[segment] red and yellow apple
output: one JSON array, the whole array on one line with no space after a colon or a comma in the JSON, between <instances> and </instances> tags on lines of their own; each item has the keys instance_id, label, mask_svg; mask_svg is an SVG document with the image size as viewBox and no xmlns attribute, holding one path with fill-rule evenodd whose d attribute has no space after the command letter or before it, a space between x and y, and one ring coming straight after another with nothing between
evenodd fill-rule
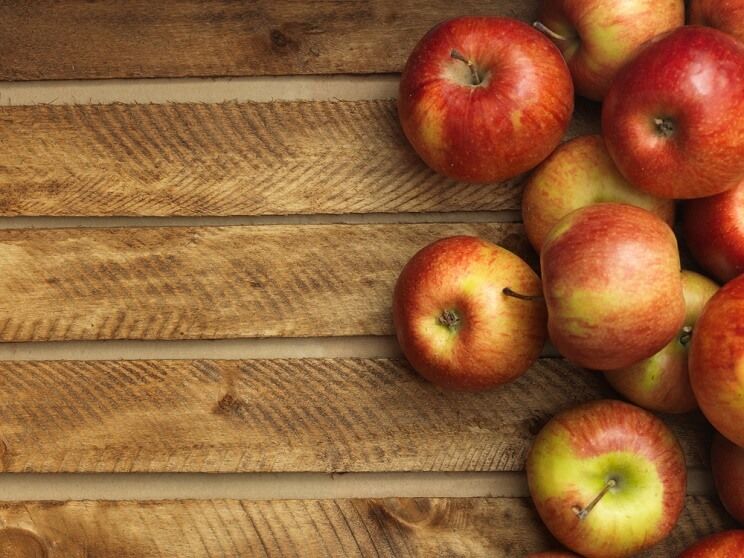
<instances>
[{"instance_id":1,"label":"red and yellow apple","mask_svg":"<svg viewBox=\"0 0 744 558\"><path fill-rule=\"evenodd\" d=\"M724 285L710 300L697 321L690 346L689 367L691 384L700 408L715 429L737 445L744 447L744 274Z\"/></svg>"},{"instance_id":2,"label":"red and yellow apple","mask_svg":"<svg viewBox=\"0 0 744 558\"><path fill-rule=\"evenodd\" d=\"M656 354L627 368L606 372L605 377L615 389L633 403L653 411L668 413L684 413L697 409L697 403L690 384L688 369L688 348L694 326L708 300L714 295L719 288L713 281L697 273L684 270L682 274L683 290L686 310L684 323L677 336Z\"/></svg>"},{"instance_id":3,"label":"red and yellow apple","mask_svg":"<svg viewBox=\"0 0 744 558\"><path fill-rule=\"evenodd\" d=\"M724 506L727 510L740 524L744 525L744 448L737 446L719 434L715 434L711 455L711 467L717 491Z\"/></svg>"},{"instance_id":4,"label":"red and yellow apple","mask_svg":"<svg viewBox=\"0 0 744 558\"><path fill-rule=\"evenodd\" d=\"M689 24L701 25L715 28L732 36L740 41L744 42L744 0L690 0L689 5Z\"/></svg>"},{"instance_id":5,"label":"red and yellow apple","mask_svg":"<svg viewBox=\"0 0 744 558\"><path fill-rule=\"evenodd\" d=\"M440 240L422 249L407 263L399 277L394 291L393 314L396 332L401 348L414 369L427 379L445 388L468 390L488 389L516 379L538 358L546 339L546 314L539 277L522 259L505 249L476 237L458 236Z\"/></svg>"},{"instance_id":6,"label":"red and yellow apple","mask_svg":"<svg viewBox=\"0 0 744 558\"><path fill-rule=\"evenodd\" d=\"M656 214L671 226L673 222L675 209L673 200L656 198L635 188L620 174L606 150L601 135L579 137L563 144L531 174L524 187L522 202L522 214L526 233L535 250L540 251L546 237L553 226L569 213L584 206L606 202L624 203L644 208Z\"/></svg>"},{"instance_id":7,"label":"red and yellow apple","mask_svg":"<svg viewBox=\"0 0 744 558\"><path fill-rule=\"evenodd\" d=\"M653 355L670 342L682 326L685 315L685 307L677 242L671 228L659 218L646 210L629 205L604 203L584 207L569 214L553 227L544 244L541 254L543 288L548 310L548 326L550 339L561 354L578 365L597 370L614 370L632 365Z\"/></svg>"},{"instance_id":8,"label":"red and yellow apple","mask_svg":"<svg viewBox=\"0 0 744 558\"><path fill-rule=\"evenodd\" d=\"M686 469L683 453L673 433L658 419L648 412L627 403L611 400L600 400L585 404L557 415L538 434L529 453L526 469L530 493L540 516L547 527L560 543L587 558L618 558L631 556L663 540L673 528L684 506L686 483Z\"/></svg>"},{"instance_id":9,"label":"red and yellow apple","mask_svg":"<svg viewBox=\"0 0 744 558\"><path fill-rule=\"evenodd\" d=\"M398 104L399 117L405 134L419 156L435 171L455 179L471 182L494 182L513 177L531 169L548 156L558 144L568 126L573 110L573 87L569 71L558 49L540 33L526 24L509 18L489 17L462 17L441 23L426 34L410 55L401 77Z\"/></svg>"},{"instance_id":10,"label":"red and yellow apple","mask_svg":"<svg viewBox=\"0 0 744 558\"><path fill-rule=\"evenodd\" d=\"M740 558L744 557L744 530L732 530L715 534L702 539L682 553L678 558Z\"/></svg>"},{"instance_id":11,"label":"red and yellow apple","mask_svg":"<svg viewBox=\"0 0 744 558\"><path fill-rule=\"evenodd\" d=\"M603 99L616 72L633 57L642 44L657 35L668 31L684 24L685 9L683 0L543 0L535 26L547 34L563 52L574 80L577 93L594 100Z\"/></svg>"},{"instance_id":12,"label":"red and yellow apple","mask_svg":"<svg viewBox=\"0 0 744 558\"><path fill-rule=\"evenodd\" d=\"M618 73L604 101L602 115L603 136L609 152L621 173L635 186L656 196L670 198L696 198L714 195L736 186L744 178L744 44L721 32L710 28L694 26L682 27L652 41Z\"/></svg>"},{"instance_id":13,"label":"red and yellow apple","mask_svg":"<svg viewBox=\"0 0 744 558\"><path fill-rule=\"evenodd\" d=\"M682 227L686 242L695 260L708 272L719 280L725 282L744 272L744 180L735 187L718 195L689 201L684 205Z\"/></svg>"}]
</instances>

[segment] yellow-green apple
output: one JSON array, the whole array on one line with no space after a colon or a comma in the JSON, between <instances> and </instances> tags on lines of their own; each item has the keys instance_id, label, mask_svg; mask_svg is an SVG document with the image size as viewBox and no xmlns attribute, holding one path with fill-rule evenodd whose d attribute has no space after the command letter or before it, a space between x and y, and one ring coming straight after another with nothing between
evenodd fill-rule
<instances>
[{"instance_id":1,"label":"yellow-green apple","mask_svg":"<svg viewBox=\"0 0 744 558\"><path fill-rule=\"evenodd\" d=\"M674 204L672 200L657 198L635 188L619 173L606 150L601 135L590 135L576 138L559 146L531 175L525 184L522 201L522 214L526 233L534 248L539 251L551 228L568 213L585 206L605 202L624 203L644 208L654 213L671 225L674 218Z\"/></svg>"},{"instance_id":2,"label":"yellow-green apple","mask_svg":"<svg viewBox=\"0 0 744 558\"><path fill-rule=\"evenodd\" d=\"M479 390L491 388L513 380L526 371L539 355L546 339L546 310L541 294L540 279L527 263L511 252L487 241L472 236L458 236L439 240L419 251L405 266L399 277L394 291L393 314L396 332L401 348L414 369L427 379L445 388L465 390Z\"/></svg>"},{"instance_id":3,"label":"yellow-green apple","mask_svg":"<svg viewBox=\"0 0 744 558\"><path fill-rule=\"evenodd\" d=\"M531 169L548 156L558 144L568 126L573 109L573 87L567 66L558 49L543 35L526 24L509 18L489 17L462 17L441 23L426 34L410 55L401 77L398 104L399 117L405 134L420 157L434 170L455 179L472 182L493 182L513 177Z\"/></svg>"},{"instance_id":4,"label":"yellow-green apple","mask_svg":"<svg viewBox=\"0 0 744 558\"><path fill-rule=\"evenodd\" d=\"M677 242L670 227L657 216L641 208L624 204L603 203L584 207L567 215L552 228L543 246L540 256L544 291L548 310L548 326L550 339L563 356L582 366L597 370L614 370L632 365L655 354L677 334L684 321L685 307Z\"/></svg>"},{"instance_id":5,"label":"yellow-green apple","mask_svg":"<svg viewBox=\"0 0 744 558\"><path fill-rule=\"evenodd\" d=\"M676 523L684 505L686 482L685 460L678 441L665 424L648 412L630 404L613 400L600 400L585 404L557 415L538 433L528 456L526 470L530 493L540 516L551 533L566 547L588 558L617 558L631 556L655 544L667 536Z\"/></svg>"},{"instance_id":6,"label":"yellow-green apple","mask_svg":"<svg viewBox=\"0 0 744 558\"><path fill-rule=\"evenodd\" d=\"M670 198L695 198L714 195L737 185L744 177L744 44L715 29L697 26L679 28L648 43L635 58L619 71L604 101L602 113L602 131L608 150L620 171L632 184L656 196Z\"/></svg>"},{"instance_id":7,"label":"yellow-green apple","mask_svg":"<svg viewBox=\"0 0 744 558\"><path fill-rule=\"evenodd\" d=\"M714 534L700 540L681 554L678 558L740 558L744 557L744 530L732 530Z\"/></svg>"},{"instance_id":8,"label":"yellow-green apple","mask_svg":"<svg viewBox=\"0 0 744 558\"><path fill-rule=\"evenodd\" d=\"M594 100L603 99L616 72L634 56L638 49L647 41L657 35L668 31L684 24L684 0L543 0L535 26L551 37L564 54L573 77L577 93Z\"/></svg>"},{"instance_id":9,"label":"yellow-green apple","mask_svg":"<svg viewBox=\"0 0 744 558\"><path fill-rule=\"evenodd\" d=\"M744 180L735 187L718 195L689 201L684 204L682 223L682 228L686 242L695 260L708 272L719 280L725 282L744 272Z\"/></svg>"},{"instance_id":10,"label":"yellow-green apple","mask_svg":"<svg viewBox=\"0 0 744 558\"><path fill-rule=\"evenodd\" d=\"M606 372L605 375L610 384L620 393L635 404L653 411L669 413L684 413L697 409L697 403L690 384L688 369L688 348L694 326L705 305L718 289L718 285L709 279L695 272L685 270L681 273L686 311L683 326L673 340L654 355L629 367L615 371Z\"/></svg>"},{"instance_id":11,"label":"yellow-green apple","mask_svg":"<svg viewBox=\"0 0 744 558\"><path fill-rule=\"evenodd\" d=\"M712 27L720 30L744 42L744 0L691 0L689 4L689 23L697 25L702 25Z\"/></svg>"},{"instance_id":12,"label":"yellow-green apple","mask_svg":"<svg viewBox=\"0 0 744 558\"><path fill-rule=\"evenodd\" d=\"M744 448L737 446L719 434L716 434L714 440L711 453L711 466L716 488L723 505L732 516L744 526Z\"/></svg>"},{"instance_id":13,"label":"yellow-green apple","mask_svg":"<svg viewBox=\"0 0 744 558\"><path fill-rule=\"evenodd\" d=\"M723 286L707 303L695 327L690 346L689 369L692 388L702 412L717 430L734 443L744 447L744 274Z\"/></svg>"}]
</instances>

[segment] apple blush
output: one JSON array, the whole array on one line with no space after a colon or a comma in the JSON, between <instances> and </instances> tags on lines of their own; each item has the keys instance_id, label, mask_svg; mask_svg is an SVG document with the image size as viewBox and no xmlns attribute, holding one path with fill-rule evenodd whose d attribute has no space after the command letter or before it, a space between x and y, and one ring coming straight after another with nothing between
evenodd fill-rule
<instances>
[{"instance_id":1,"label":"apple blush","mask_svg":"<svg viewBox=\"0 0 744 558\"><path fill-rule=\"evenodd\" d=\"M688 9L689 23L695 25L700 25L715 28L734 37L744 43L744 0L690 0Z\"/></svg>"},{"instance_id":2,"label":"apple blush","mask_svg":"<svg viewBox=\"0 0 744 558\"><path fill-rule=\"evenodd\" d=\"M681 554L678 558L740 558L744 557L744 530L730 530L711 535L700 540Z\"/></svg>"},{"instance_id":3,"label":"apple blush","mask_svg":"<svg viewBox=\"0 0 744 558\"><path fill-rule=\"evenodd\" d=\"M740 524L744 526L744 448L737 446L716 432L711 451L711 467L717 492L725 508Z\"/></svg>"}]
</instances>

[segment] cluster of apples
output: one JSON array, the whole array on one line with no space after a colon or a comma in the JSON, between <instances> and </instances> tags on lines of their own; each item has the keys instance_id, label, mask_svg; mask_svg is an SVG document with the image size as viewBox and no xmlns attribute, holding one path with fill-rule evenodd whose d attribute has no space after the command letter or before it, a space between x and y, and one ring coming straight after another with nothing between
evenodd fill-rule
<instances>
[{"instance_id":1,"label":"cluster of apples","mask_svg":"<svg viewBox=\"0 0 744 558\"><path fill-rule=\"evenodd\" d=\"M691 0L686 26L684 0L544 0L534 27L506 17L462 17L437 25L415 47L402 74L398 109L404 133L426 164L448 177L467 182L500 182L533 171L525 183L521 208L527 237L540 255L541 278L518 256L481 238L462 236L442 239L420 250L401 271L394 293L393 312L397 335L404 354L419 373L444 388L474 390L494 388L521 376L539 356L548 337L561 354L578 365L602 372L614 388L634 404L613 400L593 401L555 416L536 436L526 467L530 491L539 515L553 535L568 548L588 558L630 557L667 537L684 507L686 468L681 446L669 428L649 411L684 413L699 408L718 431L711 462L721 500L733 516L744 525L744 0ZM559 146L573 114L574 92L602 102L602 136L582 136ZM744 530L735 530L698 542L683 557L744 558ZM684 200L680 229L697 263L724 287L696 272L683 270L675 232L675 200ZM568 552L540 556L575 556Z\"/></svg>"}]
</instances>

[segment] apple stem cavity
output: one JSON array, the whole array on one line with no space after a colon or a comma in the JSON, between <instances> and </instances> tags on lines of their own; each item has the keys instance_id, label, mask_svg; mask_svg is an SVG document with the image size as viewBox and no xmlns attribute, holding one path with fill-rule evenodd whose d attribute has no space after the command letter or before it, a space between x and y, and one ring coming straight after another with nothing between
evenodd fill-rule
<instances>
[{"instance_id":1,"label":"apple stem cavity","mask_svg":"<svg viewBox=\"0 0 744 558\"><path fill-rule=\"evenodd\" d=\"M684 346L688 345L691 340L692 336L693 328L690 326L686 326L682 328L682 333L679 338L679 342Z\"/></svg>"},{"instance_id":2,"label":"apple stem cavity","mask_svg":"<svg viewBox=\"0 0 744 558\"><path fill-rule=\"evenodd\" d=\"M438 320L440 324L448 328L449 330L454 331L459 326L460 322L460 318L458 314L453 310L448 309L443 311Z\"/></svg>"},{"instance_id":3,"label":"apple stem cavity","mask_svg":"<svg viewBox=\"0 0 744 558\"><path fill-rule=\"evenodd\" d=\"M540 300L544 299L543 295L526 295L515 291L509 287L505 287L502 291L504 295L515 298L521 300L531 301L536 300Z\"/></svg>"},{"instance_id":4,"label":"apple stem cavity","mask_svg":"<svg viewBox=\"0 0 744 558\"><path fill-rule=\"evenodd\" d=\"M482 79L472 61L466 58L465 56L455 49L452 49L450 56L454 59L465 63L469 67L471 74L471 85L476 86L480 85L482 83Z\"/></svg>"},{"instance_id":5,"label":"apple stem cavity","mask_svg":"<svg viewBox=\"0 0 744 558\"><path fill-rule=\"evenodd\" d=\"M668 138L674 135L675 129L674 121L669 118L662 118L658 117L654 119L654 125L656 126L656 130L659 135L665 138Z\"/></svg>"},{"instance_id":6,"label":"apple stem cavity","mask_svg":"<svg viewBox=\"0 0 744 558\"><path fill-rule=\"evenodd\" d=\"M556 40L563 41L569 40L568 38L554 31L539 21L533 22L533 27L550 37Z\"/></svg>"},{"instance_id":7,"label":"apple stem cavity","mask_svg":"<svg viewBox=\"0 0 744 558\"><path fill-rule=\"evenodd\" d=\"M596 497L586 506L582 508L578 506L574 506L572 510L577 516L580 521L584 520L604 496L613 488L618 485L616 479L609 479L606 483L604 487Z\"/></svg>"}]
</instances>

